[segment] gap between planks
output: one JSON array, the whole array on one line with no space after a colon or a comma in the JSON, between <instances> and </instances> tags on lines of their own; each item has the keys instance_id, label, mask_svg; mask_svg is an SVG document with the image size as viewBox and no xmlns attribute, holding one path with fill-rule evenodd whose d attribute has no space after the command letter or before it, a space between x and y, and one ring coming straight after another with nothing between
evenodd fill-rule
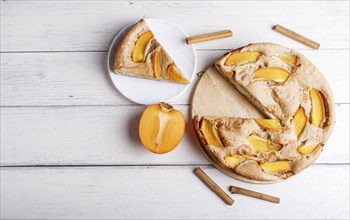
<instances>
[{"instance_id":1,"label":"gap between planks","mask_svg":"<svg viewBox=\"0 0 350 220\"><path fill-rule=\"evenodd\" d=\"M42 50L34 51L21 51L14 50L12 51L0 51L0 55L2 53L6 54L19 53L106 53L110 51L108 50L63 50L41 51ZM211 49L205 48L207 49L196 49L196 51L229 51L234 49L236 48L226 48L214 49L216 48ZM316 51L322 51L322 50L326 51L333 50L350 50L350 48L321 48ZM312 51L315 49L309 48L311 49L305 48L292 48L292 49L300 51Z\"/></svg>"},{"instance_id":2,"label":"gap between planks","mask_svg":"<svg viewBox=\"0 0 350 220\"><path fill-rule=\"evenodd\" d=\"M102 0L101 2L115 1L119 1L120 2L124 1L125 2L129 2L131 6L133 3L134 2L157 2L160 0L131 0L133 1L127 0ZM0 0L3 2L39 2L43 0L41 0ZM334 0L293 0L296 2L331 2ZM241 2L244 0L220 0L220 2ZM83 1L81 2L87 1L92 2L94 1L99 2L101 1L97 0L69 0L72 1ZM183 2L187 0L166 0L164 1L173 2ZM187 2L202 2L204 1L202 0L191 0ZM272 2L281 2L281 0L267 0L265 1ZM243 1L250 2L255 2L259 0L245 0ZM50 1L54 1L63 2L68 0L52 0ZM215 1L217 0L204 0L207 2ZM345 2L349 0L347 0L336 0L342 2Z\"/></svg>"},{"instance_id":3,"label":"gap between planks","mask_svg":"<svg viewBox=\"0 0 350 220\"><path fill-rule=\"evenodd\" d=\"M139 104L135 103L131 103L129 104L103 104L99 105L95 104L89 105L19 105L9 106L3 105L5 106L0 105L0 108L61 108L88 107L146 107L146 105ZM185 106L189 107L192 105L188 103L174 103L170 102L168 103L174 106ZM349 105L350 103L346 102L342 102L340 103L333 103L337 106L345 105Z\"/></svg>"},{"instance_id":4,"label":"gap between planks","mask_svg":"<svg viewBox=\"0 0 350 220\"><path fill-rule=\"evenodd\" d=\"M217 169L211 164L91 164L93 165L85 164L77 165L71 164L67 165L63 164L64 165L6 165L0 166L1 170L3 168L73 168L78 167L76 168L82 167L80 168L97 167L147 167L145 168L152 167L192 167L194 168L199 166L211 169ZM311 166L350 166L350 163L316 163Z\"/></svg>"}]
</instances>

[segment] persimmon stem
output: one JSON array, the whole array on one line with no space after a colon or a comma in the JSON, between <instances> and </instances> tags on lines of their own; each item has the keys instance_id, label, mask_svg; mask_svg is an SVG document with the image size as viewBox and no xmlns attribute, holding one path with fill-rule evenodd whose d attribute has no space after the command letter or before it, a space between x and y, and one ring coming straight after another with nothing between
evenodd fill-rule
<instances>
[{"instance_id":1,"label":"persimmon stem","mask_svg":"<svg viewBox=\"0 0 350 220\"><path fill-rule=\"evenodd\" d=\"M170 104L163 102L161 102L160 105L162 110L167 112L171 112L169 111L173 110L173 106L170 105Z\"/></svg>"}]
</instances>

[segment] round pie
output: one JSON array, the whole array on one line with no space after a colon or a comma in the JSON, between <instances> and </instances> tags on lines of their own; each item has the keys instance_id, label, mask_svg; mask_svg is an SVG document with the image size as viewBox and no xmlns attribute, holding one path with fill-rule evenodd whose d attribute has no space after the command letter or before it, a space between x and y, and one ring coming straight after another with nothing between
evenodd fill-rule
<instances>
[{"instance_id":1,"label":"round pie","mask_svg":"<svg viewBox=\"0 0 350 220\"><path fill-rule=\"evenodd\" d=\"M281 181L298 173L313 163L322 150L333 128L334 122L334 102L331 90L326 80L315 66L301 54L294 50L270 43L260 43L249 45L227 53L215 62L215 67L222 76L261 112L265 115L266 119L254 119L233 117L208 116L198 115L194 116L194 126L199 139L211 157L225 169L229 170L240 180L256 183L272 183ZM231 103L238 106L240 103Z\"/></svg>"}]
</instances>

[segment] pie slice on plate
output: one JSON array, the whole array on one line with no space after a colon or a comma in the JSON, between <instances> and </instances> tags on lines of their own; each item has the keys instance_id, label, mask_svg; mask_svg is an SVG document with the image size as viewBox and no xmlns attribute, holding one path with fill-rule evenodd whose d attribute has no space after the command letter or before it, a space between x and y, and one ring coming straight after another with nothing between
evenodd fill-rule
<instances>
[{"instance_id":1,"label":"pie slice on plate","mask_svg":"<svg viewBox=\"0 0 350 220\"><path fill-rule=\"evenodd\" d=\"M142 19L131 28L121 42L117 50L114 62L114 73L143 78L186 84L190 83L183 75L173 60L157 40L144 19Z\"/></svg>"}]
</instances>

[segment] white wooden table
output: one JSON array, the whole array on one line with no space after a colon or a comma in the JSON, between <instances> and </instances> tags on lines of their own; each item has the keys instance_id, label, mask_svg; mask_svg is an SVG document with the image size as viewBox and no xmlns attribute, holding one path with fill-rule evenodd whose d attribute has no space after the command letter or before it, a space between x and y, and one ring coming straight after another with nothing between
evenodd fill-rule
<instances>
[{"instance_id":1,"label":"white wooden table","mask_svg":"<svg viewBox=\"0 0 350 220\"><path fill-rule=\"evenodd\" d=\"M22 1L2 0L1 6L1 218L6 219L100 219L105 218L128 219L292 219L345 219L349 217L349 1L220 1ZM185 94L173 101L174 106L181 110L187 119L187 132L179 147L167 155L154 155L145 150L138 139L138 122L144 106L136 105L125 98L112 86L106 74L107 50L115 34L128 23L143 17L156 17L170 20L181 26L191 35L227 29L234 30L234 38L209 42L196 45L198 57L198 71L203 70L227 50L254 42L272 42L296 49L308 57L324 74L333 89L336 103L336 125L333 133L323 152L315 164L300 174L284 182L271 185L254 185L241 182L224 175L212 167L199 150L189 116L191 88ZM227 206L192 173L196 166L201 167L226 190L232 184L281 197L281 204L274 204L237 195L233 196L236 202L233 206ZM276 22L321 43L321 49L316 52L271 30Z\"/></svg>"}]
</instances>

